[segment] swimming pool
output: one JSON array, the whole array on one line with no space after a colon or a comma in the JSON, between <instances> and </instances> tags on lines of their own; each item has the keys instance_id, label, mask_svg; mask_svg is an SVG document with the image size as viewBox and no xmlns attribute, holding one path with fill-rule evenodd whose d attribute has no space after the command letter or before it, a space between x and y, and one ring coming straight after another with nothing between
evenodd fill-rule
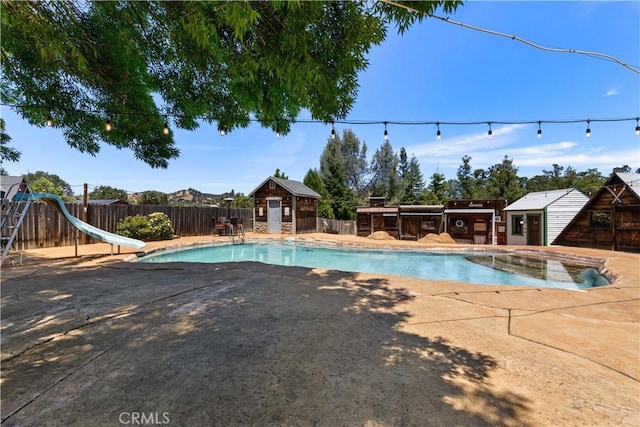
<instances>
[{"instance_id":1,"label":"swimming pool","mask_svg":"<svg viewBox=\"0 0 640 427\"><path fill-rule=\"evenodd\" d=\"M524 255L511 252L445 252L326 247L295 242L256 242L237 245L229 244L204 246L152 254L140 257L137 262L154 263L177 262L200 262L209 263L254 261L278 265L328 269L355 272L389 274L435 280L451 280L486 285L517 285L578 290L608 284L607 280L599 273L595 264L582 261Z\"/></svg>"}]
</instances>

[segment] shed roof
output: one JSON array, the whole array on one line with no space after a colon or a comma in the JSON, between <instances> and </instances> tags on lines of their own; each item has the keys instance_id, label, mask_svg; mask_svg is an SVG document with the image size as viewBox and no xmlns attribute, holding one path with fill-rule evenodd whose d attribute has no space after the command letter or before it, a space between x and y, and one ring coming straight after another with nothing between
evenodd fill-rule
<instances>
[{"instance_id":1,"label":"shed roof","mask_svg":"<svg viewBox=\"0 0 640 427\"><path fill-rule=\"evenodd\" d=\"M271 176L266 179L249 194L249 197L253 196L257 190L270 180L272 180L290 193L295 196L317 198L321 198L321 195L316 192L307 186L303 183L299 181L277 178Z\"/></svg>"},{"instance_id":2,"label":"shed roof","mask_svg":"<svg viewBox=\"0 0 640 427\"><path fill-rule=\"evenodd\" d=\"M542 210L560 199L571 193L583 195L576 188L568 188L566 189L560 189L535 192L529 193L516 201L504 209L504 211L517 211L538 210ZM587 196L584 196L584 203L588 200Z\"/></svg>"},{"instance_id":3,"label":"shed roof","mask_svg":"<svg viewBox=\"0 0 640 427\"><path fill-rule=\"evenodd\" d=\"M636 173L616 173L617 176L635 193L636 197L640 197L640 174Z\"/></svg>"},{"instance_id":4,"label":"shed roof","mask_svg":"<svg viewBox=\"0 0 640 427\"><path fill-rule=\"evenodd\" d=\"M20 185L24 180L24 176L16 176L0 175L0 191L5 192L8 198L12 198L18 191Z\"/></svg>"}]
</instances>

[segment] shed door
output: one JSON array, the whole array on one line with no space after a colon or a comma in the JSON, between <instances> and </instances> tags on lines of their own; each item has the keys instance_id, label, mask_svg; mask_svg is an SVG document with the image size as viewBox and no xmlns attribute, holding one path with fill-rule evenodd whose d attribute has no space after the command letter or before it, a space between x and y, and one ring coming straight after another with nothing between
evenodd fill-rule
<instances>
[{"instance_id":1,"label":"shed door","mask_svg":"<svg viewBox=\"0 0 640 427\"><path fill-rule=\"evenodd\" d=\"M534 245L539 246L541 243L541 227L540 229L541 215L527 215L527 245Z\"/></svg>"},{"instance_id":2,"label":"shed door","mask_svg":"<svg viewBox=\"0 0 640 427\"><path fill-rule=\"evenodd\" d=\"M268 233L272 233L281 234L281 200L275 200L271 199L273 200L268 200L268 210L267 214L268 226Z\"/></svg>"}]
</instances>

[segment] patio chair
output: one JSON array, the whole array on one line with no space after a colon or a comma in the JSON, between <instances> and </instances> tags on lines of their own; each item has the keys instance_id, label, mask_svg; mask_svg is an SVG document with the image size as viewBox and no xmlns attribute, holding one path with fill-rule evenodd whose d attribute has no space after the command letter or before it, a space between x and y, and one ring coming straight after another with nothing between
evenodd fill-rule
<instances>
[{"instance_id":1,"label":"patio chair","mask_svg":"<svg viewBox=\"0 0 640 427\"><path fill-rule=\"evenodd\" d=\"M225 229L226 219L225 217L219 217L215 223L213 229L213 233L216 234L221 235L225 233Z\"/></svg>"}]
</instances>

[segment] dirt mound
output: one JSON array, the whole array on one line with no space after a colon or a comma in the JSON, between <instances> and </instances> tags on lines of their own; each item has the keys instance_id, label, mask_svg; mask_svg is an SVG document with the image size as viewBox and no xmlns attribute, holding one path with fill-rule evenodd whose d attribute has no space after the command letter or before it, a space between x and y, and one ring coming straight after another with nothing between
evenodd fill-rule
<instances>
[{"instance_id":1,"label":"dirt mound","mask_svg":"<svg viewBox=\"0 0 640 427\"><path fill-rule=\"evenodd\" d=\"M385 231L377 231L367 236L367 238L375 240L396 240L395 238L390 235Z\"/></svg>"},{"instance_id":2,"label":"dirt mound","mask_svg":"<svg viewBox=\"0 0 640 427\"><path fill-rule=\"evenodd\" d=\"M421 242L430 243L456 243L454 239L447 233L443 233L439 234L430 233L418 240Z\"/></svg>"}]
</instances>

